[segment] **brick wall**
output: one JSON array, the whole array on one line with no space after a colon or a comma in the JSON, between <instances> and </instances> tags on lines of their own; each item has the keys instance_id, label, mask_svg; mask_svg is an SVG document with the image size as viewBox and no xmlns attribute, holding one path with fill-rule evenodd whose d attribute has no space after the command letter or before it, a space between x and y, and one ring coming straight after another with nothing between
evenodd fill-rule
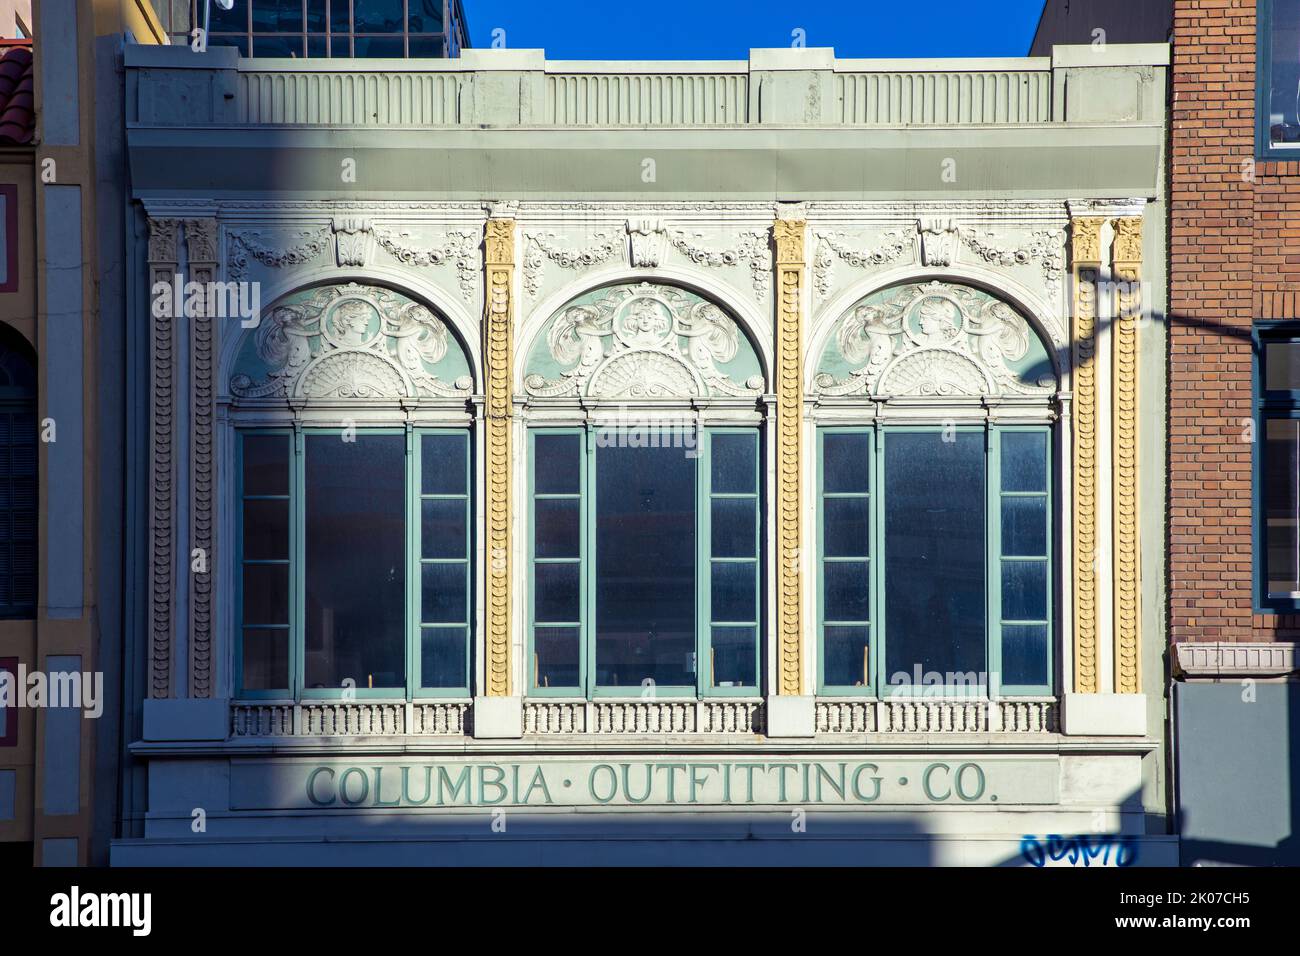
<instances>
[{"instance_id":1,"label":"brick wall","mask_svg":"<svg viewBox=\"0 0 1300 956\"><path fill-rule=\"evenodd\" d=\"M1251 328L1254 318L1300 318L1300 162L1255 162L1256 0L1175 0L1172 82L1169 367L1169 579L1171 641L1237 641L1294 639L1300 636L1300 617L1253 614L1251 450L1246 431L1253 413Z\"/></svg>"}]
</instances>

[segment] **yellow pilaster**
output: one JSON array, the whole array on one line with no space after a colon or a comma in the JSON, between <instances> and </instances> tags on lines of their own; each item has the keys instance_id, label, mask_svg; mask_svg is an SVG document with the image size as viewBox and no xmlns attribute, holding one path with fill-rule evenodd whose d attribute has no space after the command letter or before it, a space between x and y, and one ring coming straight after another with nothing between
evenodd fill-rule
<instances>
[{"instance_id":1,"label":"yellow pilaster","mask_svg":"<svg viewBox=\"0 0 1300 956\"><path fill-rule=\"evenodd\" d=\"M778 690L781 695L800 695L803 691L803 638L800 564L802 504L802 391L803 293L806 280L805 239L806 224L804 220L778 219L775 223L777 299L775 372L777 404L776 477L779 568L778 573Z\"/></svg>"},{"instance_id":2,"label":"yellow pilaster","mask_svg":"<svg viewBox=\"0 0 1300 956\"><path fill-rule=\"evenodd\" d=\"M1113 252L1113 275L1116 290L1112 339L1113 350L1112 373L1112 425L1114 564L1113 569L1114 689L1118 694L1139 692L1139 657L1138 648L1140 597L1138 494L1138 324L1141 308L1142 219L1134 217L1116 219Z\"/></svg>"},{"instance_id":3,"label":"yellow pilaster","mask_svg":"<svg viewBox=\"0 0 1300 956\"><path fill-rule=\"evenodd\" d=\"M485 241L486 286L483 349L485 394L486 610L485 632L486 636L486 696L508 696L510 692L510 551L511 393L513 317L513 278L515 251L515 220L496 217L487 221Z\"/></svg>"},{"instance_id":4,"label":"yellow pilaster","mask_svg":"<svg viewBox=\"0 0 1300 956\"><path fill-rule=\"evenodd\" d=\"M1097 511L1098 494L1097 445L1098 432L1097 329L1097 288L1101 265L1101 229L1106 220L1101 217L1079 217L1071 222L1073 289L1071 340L1073 351L1073 408L1072 449L1074 462L1072 524L1074 692L1095 694L1098 690L1098 542Z\"/></svg>"}]
</instances>

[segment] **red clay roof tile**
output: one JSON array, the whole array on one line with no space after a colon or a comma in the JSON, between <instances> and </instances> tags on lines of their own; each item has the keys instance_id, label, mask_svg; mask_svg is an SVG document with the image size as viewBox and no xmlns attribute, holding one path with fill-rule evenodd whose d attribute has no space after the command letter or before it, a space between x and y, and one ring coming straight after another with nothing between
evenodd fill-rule
<instances>
[{"instance_id":1,"label":"red clay roof tile","mask_svg":"<svg viewBox=\"0 0 1300 956\"><path fill-rule=\"evenodd\" d=\"M33 65L31 41L0 40L0 144L29 145L34 138L35 124L33 89Z\"/></svg>"}]
</instances>

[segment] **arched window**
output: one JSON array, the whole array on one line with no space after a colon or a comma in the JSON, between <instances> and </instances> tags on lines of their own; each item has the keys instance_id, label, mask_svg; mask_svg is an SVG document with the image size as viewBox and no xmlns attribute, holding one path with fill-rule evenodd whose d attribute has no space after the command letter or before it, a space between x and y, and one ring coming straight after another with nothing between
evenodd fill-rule
<instances>
[{"instance_id":1,"label":"arched window","mask_svg":"<svg viewBox=\"0 0 1300 956\"><path fill-rule=\"evenodd\" d=\"M37 597L38 540L37 533L37 505L38 489L35 354L25 340L13 329L0 324L0 618L26 618L34 616Z\"/></svg>"},{"instance_id":2,"label":"arched window","mask_svg":"<svg viewBox=\"0 0 1300 956\"><path fill-rule=\"evenodd\" d=\"M467 696L470 690L472 615L472 457L469 406L473 380L466 353L445 322L424 305L389 289L350 283L297 292L273 305L240 345L229 382L236 457L238 628L236 671L240 696L282 698Z\"/></svg>"},{"instance_id":3,"label":"arched window","mask_svg":"<svg viewBox=\"0 0 1300 956\"><path fill-rule=\"evenodd\" d=\"M1056 373L1052 356L1026 317L1006 302L972 286L934 281L900 285L866 296L836 320L816 365L813 390L817 410L819 691L824 694L1049 694L1053 685L1056 604L1054 448Z\"/></svg>"},{"instance_id":4,"label":"arched window","mask_svg":"<svg viewBox=\"0 0 1300 956\"><path fill-rule=\"evenodd\" d=\"M528 480L530 501L527 690L533 696L639 696L650 686L658 696L757 696L762 680L763 368L753 344L728 312L687 289L664 284L628 282L593 290L568 302L546 321L526 353L523 389L529 403Z\"/></svg>"}]
</instances>

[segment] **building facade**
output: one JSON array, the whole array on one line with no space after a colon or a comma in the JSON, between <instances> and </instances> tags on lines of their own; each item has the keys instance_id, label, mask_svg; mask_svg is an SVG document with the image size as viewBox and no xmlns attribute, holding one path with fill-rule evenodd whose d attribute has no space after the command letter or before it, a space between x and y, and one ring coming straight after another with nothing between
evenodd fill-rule
<instances>
[{"instance_id":1,"label":"building facade","mask_svg":"<svg viewBox=\"0 0 1300 956\"><path fill-rule=\"evenodd\" d=\"M339 64L241 58L235 49L130 48L125 59L134 246L125 310L146 359L129 382L136 452L147 468L126 520L140 530L129 590L147 596L127 633L146 680L114 863L751 861L1070 864L1047 835L1070 835L1112 864L1176 860L1165 748L1163 450L1165 337L1164 203L1166 46L1058 47L1049 58L987 61L853 61L824 50L755 50L747 63L563 63L526 50L465 51L455 60Z\"/></svg>"},{"instance_id":2,"label":"building facade","mask_svg":"<svg viewBox=\"0 0 1300 956\"><path fill-rule=\"evenodd\" d=\"M122 500L124 481L122 229L124 206L123 129L112 103L121 101L118 68L124 36L140 44L163 39L148 4L94 4L86 0L40 0L6 4L0 66L0 446L0 857L16 865L79 865L105 862L117 824L118 769L121 751Z\"/></svg>"},{"instance_id":3,"label":"building facade","mask_svg":"<svg viewBox=\"0 0 1300 956\"><path fill-rule=\"evenodd\" d=\"M1297 579L1297 418L1300 267L1289 217L1300 204L1297 91L1300 80L1300 12L1293 3L1237 0L1215 8L1176 0L1173 10L1169 360L1170 627L1184 862L1299 863L1296 735L1298 724L1295 643L1300 634L1300 583Z\"/></svg>"}]
</instances>

